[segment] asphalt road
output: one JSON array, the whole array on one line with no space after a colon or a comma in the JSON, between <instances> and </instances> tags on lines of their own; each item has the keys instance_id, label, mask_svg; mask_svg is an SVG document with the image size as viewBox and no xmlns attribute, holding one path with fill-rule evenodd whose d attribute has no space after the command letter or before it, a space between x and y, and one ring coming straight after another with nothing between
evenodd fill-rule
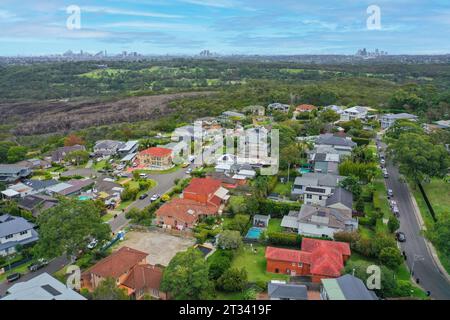
<instances>
[{"instance_id":1,"label":"asphalt road","mask_svg":"<svg viewBox=\"0 0 450 320\"><path fill-rule=\"evenodd\" d=\"M155 174L149 175L149 178L154 180L157 182L157 186L150 190L148 197L142 200L137 200L130 205L124 212L119 214L116 218L111 220L108 222L110 226L113 233L115 233L127 225L128 221L125 216L126 212L133 208L141 210L150 205L151 203L150 199L152 195L157 194L162 195L168 192L175 184L175 179L182 179L188 176L186 173L188 167L184 168L181 168L177 171L165 174ZM191 164L190 167L194 168L195 165Z\"/></svg>"},{"instance_id":2,"label":"asphalt road","mask_svg":"<svg viewBox=\"0 0 450 320\"><path fill-rule=\"evenodd\" d=\"M18 280L12 283L8 283L7 280L0 284L0 296L3 297L6 293L7 289L13 285L20 282L27 281L45 272L46 272L51 275L62 268L69 263L69 260L65 257L58 257L53 260L45 267L37 271L28 273L24 275Z\"/></svg>"},{"instance_id":3,"label":"asphalt road","mask_svg":"<svg viewBox=\"0 0 450 320\"><path fill-rule=\"evenodd\" d=\"M401 250L405 252L407 256L406 263L411 271L415 254L420 256L414 264L414 273L413 277L420 280L420 286L424 289L431 292L431 297L435 299L446 300L450 300L450 284L437 266L428 248L422 235L420 226L416 216L419 212L415 212L415 207L412 201L412 197L406 184L399 179L400 175L398 169L387 160L387 169L389 174L389 178L385 179L388 188L393 190L393 198L397 203L399 211L400 229L406 236L406 242L400 244Z\"/></svg>"}]
</instances>

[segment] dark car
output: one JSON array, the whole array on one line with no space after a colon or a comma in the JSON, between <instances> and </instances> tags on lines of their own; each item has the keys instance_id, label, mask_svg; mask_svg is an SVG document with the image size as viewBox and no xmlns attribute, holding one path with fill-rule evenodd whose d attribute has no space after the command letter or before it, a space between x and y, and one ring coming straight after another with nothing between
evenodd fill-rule
<instances>
[{"instance_id":1,"label":"dark car","mask_svg":"<svg viewBox=\"0 0 450 320\"><path fill-rule=\"evenodd\" d=\"M11 274L6 278L8 282L13 282L18 280L19 278L20 280L21 274L19 273L15 273Z\"/></svg>"},{"instance_id":2,"label":"dark car","mask_svg":"<svg viewBox=\"0 0 450 320\"><path fill-rule=\"evenodd\" d=\"M397 241L401 242L405 242L406 240L406 235L402 232L397 232L396 235Z\"/></svg>"},{"instance_id":3,"label":"dark car","mask_svg":"<svg viewBox=\"0 0 450 320\"><path fill-rule=\"evenodd\" d=\"M138 198L141 200L142 200L148 197L148 194L143 194Z\"/></svg>"},{"instance_id":4,"label":"dark car","mask_svg":"<svg viewBox=\"0 0 450 320\"><path fill-rule=\"evenodd\" d=\"M32 272L34 272L48 265L48 262L49 261L41 259L43 260L39 260L35 263L29 266L29 270Z\"/></svg>"}]
</instances>

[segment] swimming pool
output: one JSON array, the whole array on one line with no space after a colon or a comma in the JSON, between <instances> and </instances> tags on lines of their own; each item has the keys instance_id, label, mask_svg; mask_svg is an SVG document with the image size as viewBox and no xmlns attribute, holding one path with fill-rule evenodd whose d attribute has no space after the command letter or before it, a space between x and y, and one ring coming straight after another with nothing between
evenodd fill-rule
<instances>
[{"instance_id":1,"label":"swimming pool","mask_svg":"<svg viewBox=\"0 0 450 320\"><path fill-rule=\"evenodd\" d=\"M260 237L260 236L264 229L263 228L253 227L251 228L250 228L245 237L245 238L254 240L258 240Z\"/></svg>"},{"instance_id":2,"label":"swimming pool","mask_svg":"<svg viewBox=\"0 0 450 320\"><path fill-rule=\"evenodd\" d=\"M84 201L92 199L88 196L80 196L77 198L81 201Z\"/></svg>"}]
</instances>

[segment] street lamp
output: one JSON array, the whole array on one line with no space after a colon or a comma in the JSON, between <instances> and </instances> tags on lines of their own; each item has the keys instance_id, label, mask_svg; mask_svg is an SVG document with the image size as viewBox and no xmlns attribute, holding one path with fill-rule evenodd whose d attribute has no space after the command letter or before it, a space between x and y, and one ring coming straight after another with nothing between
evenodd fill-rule
<instances>
[{"instance_id":1,"label":"street lamp","mask_svg":"<svg viewBox=\"0 0 450 320\"><path fill-rule=\"evenodd\" d=\"M414 271L415 262L417 261L421 261L425 260L423 256L421 255L414 254L413 259L413 261L411 271L411 276L413 275Z\"/></svg>"}]
</instances>

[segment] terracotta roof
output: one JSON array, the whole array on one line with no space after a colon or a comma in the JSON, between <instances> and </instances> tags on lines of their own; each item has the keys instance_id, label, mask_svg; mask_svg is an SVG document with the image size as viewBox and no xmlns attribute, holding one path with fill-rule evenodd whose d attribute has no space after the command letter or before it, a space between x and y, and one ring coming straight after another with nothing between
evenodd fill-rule
<instances>
[{"instance_id":1,"label":"terracotta roof","mask_svg":"<svg viewBox=\"0 0 450 320\"><path fill-rule=\"evenodd\" d=\"M296 107L296 111L310 111L315 109L317 108L313 105L304 104L300 105Z\"/></svg>"},{"instance_id":2,"label":"terracotta roof","mask_svg":"<svg viewBox=\"0 0 450 320\"><path fill-rule=\"evenodd\" d=\"M333 249L336 250L342 255L350 256L351 252L350 247L348 243L335 241L323 240L307 238L303 238L302 241L301 247L302 251L311 252L320 247L323 248Z\"/></svg>"},{"instance_id":3,"label":"terracotta roof","mask_svg":"<svg viewBox=\"0 0 450 320\"><path fill-rule=\"evenodd\" d=\"M155 289L159 290L163 274L163 270L158 267L146 264L144 265L137 265L133 267L133 268L127 277L121 284L136 291L143 289L149 289L147 288Z\"/></svg>"},{"instance_id":4,"label":"terracotta roof","mask_svg":"<svg viewBox=\"0 0 450 320\"><path fill-rule=\"evenodd\" d=\"M165 216L172 217L180 221L190 224L194 223L197 219L199 215L212 215L217 213L217 207L210 205L206 205L193 200L180 198L176 198L160 207L156 212L156 216L160 217Z\"/></svg>"},{"instance_id":5,"label":"terracotta roof","mask_svg":"<svg viewBox=\"0 0 450 320\"><path fill-rule=\"evenodd\" d=\"M140 154L144 154L149 155L153 157L166 157L171 155L172 154L172 150L166 148L156 147L151 147L153 148L149 148L140 152Z\"/></svg>"},{"instance_id":6,"label":"terracotta roof","mask_svg":"<svg viewBox=\"0 0 450 320\"><path fill-rule=\"evenodd\" d=\"M148 256L148 254L128 247L122 247L117 251L113 253L109 256L103 259L96 264L84 273L89 274L95 274L99 276L104 278L109 277L117 278L123 274L130 271L137 264Z\"/></svg>"},{"instance_id":7,"label":"terracotta roof","mask_svg":"<svg viewBox=\"0 0 450 320\"><path fill-rule=\"evenodd\" d=\"M266 259L281 261L290 262L294 262L298 263L302 262L305 263L309 263L310 261L310 253L306 252L303 252L299 250L295 250L280 248L271 247L267 247L266 250L265 255Z\"/></svg>"},{"instance_id":8,"label":"terracotta roof","mask_svg":"<svg viewBox=\"0 0 450 320\"><path fill-rule=\"evenodd\" d=\"M192 179L189 185L185 188L184 192L187 193L204 194L208 195L213 194L221 187L221 181L219 180L208 178L195 178L193 179Z\"/></svg>"}]
</instances>

